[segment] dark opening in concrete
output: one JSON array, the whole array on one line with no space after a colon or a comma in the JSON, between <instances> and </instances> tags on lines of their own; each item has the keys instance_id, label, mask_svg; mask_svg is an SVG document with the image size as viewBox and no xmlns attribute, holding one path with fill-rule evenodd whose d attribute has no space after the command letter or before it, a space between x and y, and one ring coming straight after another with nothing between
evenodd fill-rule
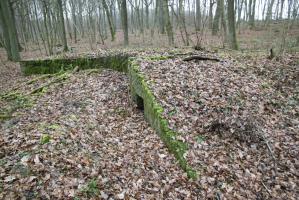
<instances>
[{"instance_id":1,"label":"dark opening in concrete","mask_svg":"<svg viewBox=\"0 0 299 200\"><path fill-rule=\"evenodd\" d=\"M136 101L137 105L137 109L138 109L142 111L144 111L144 103L143 98L138 95L137 96Z\"/></svg>"}]
</instances>

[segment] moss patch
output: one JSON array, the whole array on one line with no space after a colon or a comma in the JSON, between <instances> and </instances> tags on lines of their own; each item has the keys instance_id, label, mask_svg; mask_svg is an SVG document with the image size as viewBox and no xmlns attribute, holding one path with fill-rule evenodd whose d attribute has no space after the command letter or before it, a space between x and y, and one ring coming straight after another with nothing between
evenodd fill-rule
<instances>
[{"instance_id":1,"label":"moss patch","mask_svg":"<svg viewBox=\"0 0 299 200\"><path fill-rule=\"evenodd\" d=\"M50 142L51 137L49 137L51 136L47 134L43 134L41 137L41 141L40 141L42 145L43 145Z\"/></svg>"},{"instance_id":2,"label":"moss patch","mask_svg":"<svg viewBox=\"0 0 299 200\"><path fill-rule=\"evenodd\" d=\"M1 107L0 110L0 121L6 120L12 118L12 114L19 109L30 107L33 105L33 102L31 98L16 91L11 91L13 92L5 93L7 94L0 95L0 104L1 102L6 106Z\"/></svg>"}]
</instances>

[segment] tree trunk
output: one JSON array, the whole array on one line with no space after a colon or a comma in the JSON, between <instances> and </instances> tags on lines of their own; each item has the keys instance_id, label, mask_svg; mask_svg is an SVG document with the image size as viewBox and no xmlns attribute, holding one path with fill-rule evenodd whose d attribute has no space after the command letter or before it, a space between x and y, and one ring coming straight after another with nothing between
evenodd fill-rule
<instances>
[{"instance_id":1,"label":"tree trunk","mask_svg":"<svg viewBox=\"0 0 299 200\"><path fill-rule=\"evenodd\" d=\"M157 3L158 11L159 27L160 33L163 34L165 33L165 19L164 14L165 16L164 12L166 12L163 10L166 10L162 8L165 7L162 5L164 5L163 1L165 0L157 0L156 3Z\"/></svg>"},{"instance_id":2,"label":"tree trunk","mask_svg":"<svg viewBox=\"0 0 299 200\"><path fill-rule=\"evenodd\" d=\"M59 17L61 32L62 30L62 39L61 37L63 44L63 51L66 51L64 52L68 51L67 41L66 34L65 25L63 11L63 7L62 0L57 0L58 6Z\"/></svg>"},{"instance_id":3,"label":"tree trunk","mask_svg":"<svg viewBox=\"0 0 299 200\"><path fill-rule=\"evenodd\" d=\"M212 29L213 27L213 7L215 3L214 0L210 0L209 15L209 28Z\"/></svg>"},{"instance_id":4,"label":"tree trunk","mask_svg":"<svg viewBox=\"0 0 299 200\"><path fill-rule=\"evenodd\" d=\"M226 41L227 35L227 27L225 13L224 4L224 0L220 0L221 2L221 13L220 11L221 15L221 23L223 31L224 38ZM235 13L235 10L234 11Z\"/></svg>"},{"instance_id":5,"label":"tree trunk","mask_svg":"<svg viewBox=\"0 0 299 200\"><path fill-rule=\"evenodd\" d=\"M233 49L237 50L238 48L236 37L235 20L235 15L234 4L234 0L228 0L227 10L228 14L228 26L229 32L228 37L229 35L229 40L230 48Z\"/></svg>"},{"instance_id":6,"label":"tree trunk","mask_svg":"<svg viewBox=\"0 0 299 200\"><path fill-rule=\"evenodd\" d=\"M74 42L77 43L77 22L76 13L76 9L74 0L70 0L69 3L70 3L72 18L73 30L74 38Z\"/></svg>"},{"instance_id":7,"label":"tree trunk","mask_svg":"<svg viewBox=\"0 0 299 200\"><path fill-rule=\"evenodd\" d=\"M272 11L275 0L271 0L268 6L266 18L266 24L268 25L270 21L272 18Z\"/></svg>"},{"instance_id":8,"label":"tree trunk","mask_svg":"<svg viewBox=\"0 0 299 200\"><path fill-rule=\"evenodd\" d=\"M99 34L102 44L106 44L104 42L104 38L102 28L102 20L103 22L102 18L101 5L99 1L98 8L98 28Z\"/></svg>"},{"instance_id":9,"label":"tree trunk","mask_svg":"<svg viewBox=\"0 0 299 200\"><path fill-rule=\"evenodd\" d=\"M166 24L166 29L168 37L168 42L170 46L174 45L174 39L172 27L169 14L168 4L168 0L162 0L163 4L164 17Z\"/></svg>"},{"instance_id":10,"label":"tree trunk","mask_svg":"<svg viewBox=\"0 0 299 200\"><path fill-rule=\"evenodd\" d=\"M145 10L146 20L145 18L146 22L146 28L149 29L149 7L150 5L148 1L146 0L145 1Z\"/></svg>"},{"instance_id":11,"label":"tree trunk","mask_svg":"<svg viewBox=\"0 0 299 200\"><path fill-rule=\"evenodd\" d=\"M200 0L196 0L196 29L199 30L200 30L201 26L201 11L200 4Z\"/></svg>"},{"instance_id":12,"label":"tree trunk","mask_svg":"<svg viewBox=\"0 0 299 200\"><path fill-rule=\"evenodd\" d=\"M279 19L281 20L282 18L284 5L285 0L281 0L280 13Z\"/></svg>"},{"instance_id":13,"label":"tree trunk","mask_svg":"<svg viewBox=\"0 0 299 200\"><path fill-rule=\"evenodd\" d=\"M110 29L111 39L113 42L115 39L115 33L114 26L112 20L112 14L111 14L107 4L106 1L107 0L103 0L103 6L105 10L109 26Z\"/></svg>"},{"instance_id":14,"label":"tree trunk","mask_svg":"<svg viewBox=\"0 0 299 200\"><path fill-rule=\"evenodd\" d=\"M182 31L180 32L184 32L185 36L186 40L185 38L185 45L188 46L189 46L189 34L188 34L185 22L185 9L183 0L179 0L179 15L178 19L179 17L178 21L179 19L180 28Z\"/></svg>"},{"instance_id":15,"label":"tree trunk","mask_svg":"<svg viewBox=\"0 0 299 200\"><path fill-rule=\"evenodd\" d=\"M82 0L78 0L79 14L79 21L80 25L81 37L84 37L85 34L83 22L83 15L82 17L83 9L82 10L83 6Z\"/></svg>"},{"instance_id":16,"label":"tree trunk","mask_svg":"<svg viewBox=\"0 0 299 200\"><path fill-rule=\"evenodd\" d=\"M255 12L256 0L251 0L253 1L251 5L250 4L251 8L250 10L252 11L249 13L249 23L250 29L253 29L255 26Z\"/></svg>"},{"instance_id":17,"label":"tree trunk","mask_svg":"<svg viewBox=\"0 0 299 200\"><path fill-rule=\"evenodd\" d=\"M122 21L124 36L124 45L127 46L129 44L128 29L127 9L126 0L122 0L121 5Z\"/></svg>"},{"instance_id":18,"label":"tree trunk","mask_svg":"<svg viewBox=\"0 0 299 200\"><path fill-rule=\"evenodd\" d=\"M244 0L238 0L238 6L237 4L238 10L238 16L237 25L237 29L238 27L240 32L241 18L242 11Z\"/></svg>"},{"instance_id":19,"label":"tree trunk","mask_svg":"<svg viewBox=\"0 0 299 200\"><path fill-rule=\"evenodd\" d=\"M294 0L288 0L288 18L290 21L291 17L291 12L293 1Z\"/></svg>"},{"instance_id":20,"label":"tree trunk","mask_svg":"<svg viewBox=\"0 0 299 200\"><path fill-rule=\"evenodd\" d=\"M45 39L47 44L48 50L49 55L53 55L53 49L52 42L50 40L50 34L48 26L48 21L50 16L48 16L49 14L49 10L47 9L49 9L46 2L42 2L43 4L43 9L42 7L43 15L43 20L45 29L45 33L46 37Z\"/></svg>"},{"instance_id":21,"label":"tree trunk","mask_svg":"<svg viewBox=\"0 0 299 200\"><path fill-rule=\"evenodd\" d=\"M221 6L221 1L223 0L217 0L217 4L215 16L213 21L212 34L212 35L216 35L217 34L219 30L219 26L221 14L222 9Z\"/></svg>"},{"instance_id":22,"label":"tree trunk","mask_svg":"<svg viewBox=\"0 0 299 200\"><path fill-rule=\"evenodd\" d=\"M67 32L69 36L71 41L72 41L73 37L72 36L71 26L69 21L68 12L67 10L69 9L64 9L64 13L66 21ZM66 8L66 4L65 7L63 8Z\"/></svg>"},{"instance_id":23,"label":"tree trunk","mask_svg":"<svg viewBox=\"0 0 299 200\"><path fill-rule=\"evenodd\" d=\"M7 0L1 0L0 3L0 11L1 9L0 16L2 25L4 32L5 44L8 57L8 59L14 61L18 61L20 60L19 47L17 36L16 27L13 27L15 24L13 19L14 17L11 11L10 2Z\"/></svg>"}]
</instances>

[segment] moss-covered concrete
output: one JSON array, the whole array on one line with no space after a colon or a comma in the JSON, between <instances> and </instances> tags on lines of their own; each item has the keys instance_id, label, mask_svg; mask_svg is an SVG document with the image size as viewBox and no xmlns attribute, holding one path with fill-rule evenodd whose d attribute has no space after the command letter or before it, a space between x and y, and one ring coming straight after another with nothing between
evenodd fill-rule
<instances>
[{"instance_id":1,"label":"moss-covered concrete","mask_svg":"<svg viewBox=\"0 0 299 200\"><path fill-rule=\"evenodd\" d=\"M189 177L194 179L197 177L197 173L189 166L185 157L188 147L187 143L185 143L177 139L178 134L170 129L167 121L163 116L163 109L159 104L152 93L147 84L144 77L140 71L139 66L135 58L130 58L126 55L114 55L106 57L88 58L64 59L21 61L21 67L22 71L25 75L36 74L51 74L59 72L63 70L70 70L79 65L80 70L89 69L109 68L118 71L125 72L129 75L130 83L130 89L132 98L136 103L140 102L141 97L143 100L143 106L145 118L155 130L166 145L171 153L173 153L182 169L185 170ZM155 56L155 57L142 58L149 60L164 60L172 57L163 56L159 57Z\"/></svg>"},{"instance_id":2,"label":"moss-covered concrete","mask_svg":"<svg viewBox=\"0 0 299 200\"><path fill-rule=\"evenodd\" d=\"M137 102L138 96L143 98L144 106L144 114L146 119L151 125L159 135L162 140L166 145L171 153L173 153L178 161L179 165L187 172L189 178L195 179L197 177L197 173L189 166L185 157L188 148L187 144L177 139L178 134L170 129L167 120L163 116L163 108L159 104L152 93L147 84L143 75L140 73L138 63L134 59L130 59L128 70L130 81L130 89L133 100Z\"/></svg>"},{"instance_id":3,"label":"moss-covered concrete","mask_svg":"<svg viewBox=\"0 0 299 200\"><path fill-rule=\"evenodd\" d=\"M24 75L39 74L52 74L57 73L63 70L71 70L77 66L79 66L80 70L91 69L103 68L107 68L123 72L127 72L128 60L128 56L123 54L119 55L105 56L100 57L90 58L75 58L55 59L33 60L24 60L20 62L21 70Z\"/></svg>"}]
</instances>

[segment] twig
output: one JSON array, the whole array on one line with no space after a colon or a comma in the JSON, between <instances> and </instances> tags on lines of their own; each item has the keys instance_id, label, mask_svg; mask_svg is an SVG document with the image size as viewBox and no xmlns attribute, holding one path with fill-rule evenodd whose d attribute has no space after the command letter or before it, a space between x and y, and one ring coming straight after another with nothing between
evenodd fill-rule
<instances>
[{"instance_id":1,"label":"twig","mask_svg":"<svg viewBox=\"0 0 299 200\"><path fill-rule=\"evenodd\" d=\"M272 149L269 144L268 140L265 138L264 134L262 134L262 137L271 155L274 161L276 161L276 159L273 151L272 150Z\"/></svg>"},{"instance_id":2,"label":"twig","mask_svg":"<svg viewBox=\"0 0 299 200\"><path fill-rule=\"evenodd\" d=\"M79 66L76 66L72 71L72 73L78 72L79 70Z\"/></svg>"},{"instance_id":3,"label":"twig","mask_svg":"<svg viewBox=\"0 0 299 200\"><path fill-rule=\"evenodd\" d=\"M266 190L270 196L272 196L271 193L271 192L266 186L263 182L261 182L263 186Z\"/></svg>"}]
</instances>

